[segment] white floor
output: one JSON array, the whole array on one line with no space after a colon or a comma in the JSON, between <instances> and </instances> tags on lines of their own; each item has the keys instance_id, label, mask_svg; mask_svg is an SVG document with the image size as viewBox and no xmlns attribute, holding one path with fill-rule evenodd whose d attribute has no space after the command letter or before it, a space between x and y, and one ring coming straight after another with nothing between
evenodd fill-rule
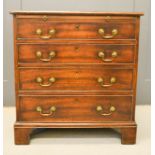
<instances>
[{"instance_id":1,"label":"white floor","mask_svg":"<svg viewBox=\"0 0 155 155\"><path fill-rule=\"evenodd\" d=\"M136 111L136 121L138 125L137 136L137 145L121 145L120 140L120 135L112 130L102 129L56 129L46 130L37 134L33 136L30 142L30 145L14 145L14 139L13 126L15 119L15 107L5 107L4 110L4 155L77 155L75 154L82 155L115 155L113 154L120 155L150 155L150 114L151 110L150 106L137 106Z\"/></svg>"}]
</instances>

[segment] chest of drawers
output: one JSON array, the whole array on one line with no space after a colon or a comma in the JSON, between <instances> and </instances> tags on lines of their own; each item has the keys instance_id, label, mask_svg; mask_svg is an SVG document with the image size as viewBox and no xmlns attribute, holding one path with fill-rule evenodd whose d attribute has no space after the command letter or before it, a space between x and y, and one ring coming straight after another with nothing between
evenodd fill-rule
<instances>
[{"instance_id":1,"label":"chest of drawers","mask_svg":"<svg viewBox=\"0 0 155 155\"><path fill-rule=\"evenodd\" d=\"M140 17L143 13L120 13L88 12L12 12L14 19L14 48L16 99L16 122L14 126L16 144L28 144L30 136L33 130L39 128L116 128L120 130L122 144L134 144L136 140L135 105L136 95L137 67Z\"/></svg>"}]
</instances>

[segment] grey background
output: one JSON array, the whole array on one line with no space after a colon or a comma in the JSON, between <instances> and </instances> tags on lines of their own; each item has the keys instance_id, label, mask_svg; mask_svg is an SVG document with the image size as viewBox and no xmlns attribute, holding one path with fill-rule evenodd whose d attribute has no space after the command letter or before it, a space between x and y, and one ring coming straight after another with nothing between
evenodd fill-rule
<instances>
[{"instance_id":1,"label":"grey background","mask_svg":"<svg viewBox=\"0 0 155 155\"><path fill-rule=\"evenodd\" d=\"M151 55L150 38L150 17L151 13L150 0L55 0L4 0L4 59L4 86L4 106L10 106L15 105L14 79L13 52L13 36L12 21L12 17L9 13L9 11L19 10L38 11L107 11L112 12L116 11L121 12L125 11L128 12L144 12L145 15L141 18L140 44L139 53L139 65L138 74L137 97L137 104L150 104L150 98L151 76L151 70L150 72L151 64L150 59Z\"/></svg>"}]
</instances>

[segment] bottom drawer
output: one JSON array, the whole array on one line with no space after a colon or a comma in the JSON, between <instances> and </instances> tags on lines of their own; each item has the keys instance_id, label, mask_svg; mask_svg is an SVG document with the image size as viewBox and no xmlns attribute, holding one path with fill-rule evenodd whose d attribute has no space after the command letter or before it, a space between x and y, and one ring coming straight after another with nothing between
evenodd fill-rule
<instances>
[{"instance_id":1,"label":"bottom drawer","mask_svg":"<svg viewBox=\"0 0 155 155\"><path fill-rule=\"evenodd\" d=\"M64 95L66 96L32 96L34 97L28 96L20 97L20 118L18 118L22 121L47 122L92 122L113 121L127 121L131 120L132 108L132 96L99 96L101 95L95 96L68 96Z\"/></svg>"}]
</instances>

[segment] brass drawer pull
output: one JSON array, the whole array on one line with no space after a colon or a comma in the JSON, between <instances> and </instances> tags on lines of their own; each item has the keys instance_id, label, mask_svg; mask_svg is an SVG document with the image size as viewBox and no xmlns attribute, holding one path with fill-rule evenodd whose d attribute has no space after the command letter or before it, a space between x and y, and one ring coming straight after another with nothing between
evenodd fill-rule
<instances>
[{"instance_id":1,"label":"brass drawer pull","mask_svg":"<svg viewBox=\"0 0 155 155\"><path fill-rule=\"evenodd\" d=\"M104 79L101 77L100 76L97 80L99 84L100 83L101 86L104 87L111 87L115 82L116 84L116 78L115 77L111 77L110 80L110 84L104 84Z\"/></svg>"},{"instance_id":2,"label":"brass drawer pull","mask_svg":"<svg viewBox=\"0 0 155 155\"><path fill-rule=\"evenodd\" d=\"M42 31L39 27L36 31L36 34L39 35L40 38L43 39L49 39L53 37L55 35L56 31L57 30L53 29L49 30L49 31L48 35L42 35L43 32Z\"/></svg>"},{"instance_id":3,"label":"brass drawer pull","mask_svg":"<svg viewBox=\"0 0 155 155\"><path fill-rule=\"evenodd\" d=\"M54 51L50 51L49 53L49 57L47 59L43 58L42 57L42 52L41 51L37 51L36 53L36 57L41 61L46 62L50 62L52 59L53 58L56 56L56 52Z\"/></svg>"},{"instance_id":4,"label":"brass drawer pull","mask_svg":"<svg viewBox=\"0 0 155 155\"><path fill-rule=\"evenodd\" d=\"M36 109L36 111L40 113L41 116L45 116L46 117L50 116L56 111L56 107L55 106L51 106L49 110L49 113L44 113L42 107L41 106L37 106Z\"/></svg>"},{"instance_id":5,"label":"brass drawer pull","mask_svg":"<svg viewBox=\"0 0 155 155\"><path fill-rule=\"evenodd\" d=\"M103 28L99 28L98 31L98 32L103 38L108 39L113 38L118 34L118 30L117 29L113 29L112 32L112 34L110 35L105 35L105 30Z\"/></svg>"},{"instance_id":6,"label":"brass drawer pull","mask_svg":"<svg viewBox=\"0 0 155 155\"><path fill-rule=\"evenodd\" d=\"M52 83L53 83L57 80L53 77L52 77L48 79L48 83L42 83L44 82L43 78L39 77L37 77L36 80L36 82L40 84L40 86L44 87L48 87L52 85Z\"/></svg>"},{"instance_id":7,"label":"brass drawer pull","mask_svg":"<svg viewBox=\"0 0 155 155\"><path fill-rule=\"evenodd\" d=\"M110 106L109 111L109 113L100 113L100 115L104 116L108 116L111 115L115 110L116 112L116 108L114 106ZM103 111L103 107L101 106L97 106L96 109L96 111L101 112Z\"/></svg>"},{"instance_id":8,"label":"brass drawer pull","mask_svg":"<svg viewBox=\"0 0 155 155\"><path fill-rule=\"evenodd\" d=\"M98 54L99 59L100 58L105 62L112 62L113 60L114 59L107 59L106 60L104 51L99 51ZM115 51L114 50L111 54L111 56L112 58L116 58L118 55L119 54Z\"/></svg>"}]
</instances>

